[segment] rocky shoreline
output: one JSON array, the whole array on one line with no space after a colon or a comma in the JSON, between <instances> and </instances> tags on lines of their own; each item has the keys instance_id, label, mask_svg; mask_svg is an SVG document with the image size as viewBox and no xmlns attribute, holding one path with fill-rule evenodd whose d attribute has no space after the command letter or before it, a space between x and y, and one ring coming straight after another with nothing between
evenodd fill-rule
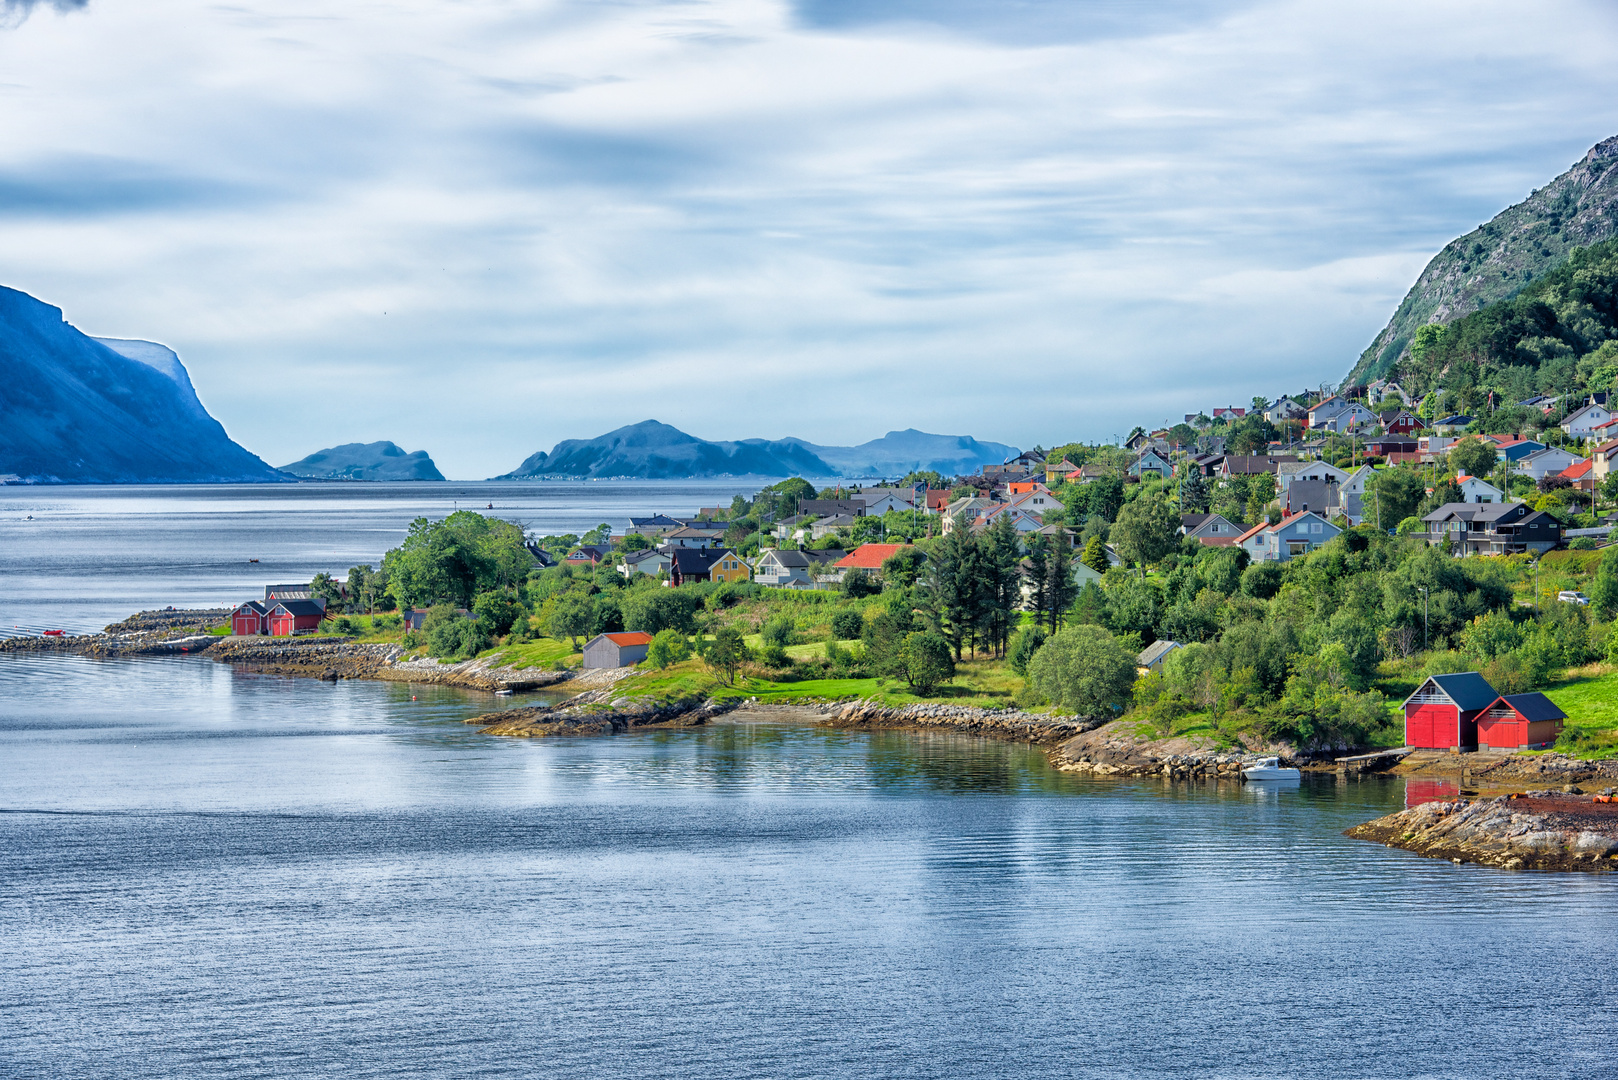
<instances>
[{"instance_id":1,"label":"rocky shoreline","mask_svg":"<svg viewBox=\"0 0 1618 1080\"><path fill-rule=\"evenodd\" d=\"M1506 869L1604 871L1618 870L1618 802L1598 802L1596 797L1577 792L1538 791L1474 801L1430 802L1345 830L1345 835L1436 858Z\"/></svg>"}]
</instances>

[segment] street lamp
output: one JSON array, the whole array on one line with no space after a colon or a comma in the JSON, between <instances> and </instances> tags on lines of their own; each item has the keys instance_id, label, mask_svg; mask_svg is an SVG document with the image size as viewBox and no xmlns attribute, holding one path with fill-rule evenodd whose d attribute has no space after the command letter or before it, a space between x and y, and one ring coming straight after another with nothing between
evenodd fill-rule
<instances>
[{"instance_id":1,"label":"street lamp","mask_svg":"<svg viewBox=\"0 0 1618 1080\"><path fill-rule=\"evenodd\" d=\"M1429 586L1418 586L1424 597L1424 652L1429 650L1429 631L1428 608L1428 602Z\"/></svg>"}]
</instances>

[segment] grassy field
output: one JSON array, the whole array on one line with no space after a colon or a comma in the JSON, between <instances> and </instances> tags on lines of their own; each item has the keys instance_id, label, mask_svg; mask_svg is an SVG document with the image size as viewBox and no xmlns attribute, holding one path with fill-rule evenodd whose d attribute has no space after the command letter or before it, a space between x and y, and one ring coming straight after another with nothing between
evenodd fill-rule
<instances>
[{"instance_id":1,"label":"grassy field","mask_svg":"<svg viewBox=\"0 0 1618 1080\"><path fill-rule=\"evenodd\" d=\"M617 685L620 692L628 697L662 701L704 696L723 698L758 698L761 702L776 703L869 699L892 707L933 700L995 709L1012 705L1024 682L1000 660L968 660L958 665L956 678L925 698L911 692L901 681L871 678L821 679L781 682L755 677L739 676L734 685L727 686L699 660L693 659L661 671L649 671ZM823 645L794 647L822 649Z\"/></svg>"},{"instance_id":2,"label":"grassy field","mask_svg":"<svg viewBox=\"0 0 1618 1080\"><path fill-rule=\"evenodd\" d=\"M1544 692L1568 716L1563 735L1555 749L1583 758L1608 758L1618 756L1618 667L1608 664L1597 664L1569 671L1566 678Z\"/></svg>"},{"instance_id":3,"label":"grassy field","mask_svg":"<svg viewBox=\"0 0 1618 1080\"><path fill-rule=\"evenodd\" d=\"M494 647L479 654L479 658L496 658L499 664L519 669L541 668L554 671L559 663L571 668L577 668L583 660L581 654L573 650L570 641L542 638L530 642Z\"/></svg>"}]
</instances>

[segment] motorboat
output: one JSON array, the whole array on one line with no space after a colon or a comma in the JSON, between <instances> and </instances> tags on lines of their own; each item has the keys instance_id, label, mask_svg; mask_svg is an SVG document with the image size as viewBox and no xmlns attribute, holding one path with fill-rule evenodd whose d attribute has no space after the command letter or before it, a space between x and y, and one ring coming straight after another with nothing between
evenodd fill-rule
<instances>
[{"instance_id":1,"label":"motorboat","mask_svg":"<svg viewBox=\"0 0 1618 1080\"><path fill-rule=\"evenodd\" d=\"M1300 769L1280 766L1279 757L1265 757L1242 771L1244 778L1250 781L1295 780L1301 778Z\"/></svg>"}]
</instances>

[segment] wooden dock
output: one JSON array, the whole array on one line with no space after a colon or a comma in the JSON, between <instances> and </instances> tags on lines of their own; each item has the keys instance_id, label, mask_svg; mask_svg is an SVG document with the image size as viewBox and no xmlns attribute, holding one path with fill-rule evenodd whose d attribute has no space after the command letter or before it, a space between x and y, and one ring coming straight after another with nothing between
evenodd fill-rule
<instances>
[{"instance_id":1,"label":"wooden dock","mask_svg":"<svg viewBox=\"0 0 1618 1080\"><path fill-rule=\"evenodd\" d=\"M1335 759L1338 773L1362 773L1392 766L1415 750L1409 746Z\"/></svg>"}]
</instances>

